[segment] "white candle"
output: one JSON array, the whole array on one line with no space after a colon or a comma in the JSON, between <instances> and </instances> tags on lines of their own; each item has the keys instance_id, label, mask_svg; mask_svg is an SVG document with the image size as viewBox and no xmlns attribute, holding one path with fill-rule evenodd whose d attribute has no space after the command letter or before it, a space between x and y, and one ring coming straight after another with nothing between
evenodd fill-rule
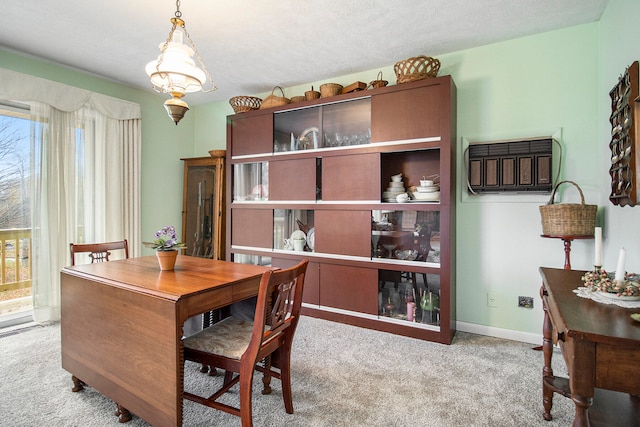
<instances>
[{"instance_id":1,"label":"white candle","mask_svg":"<svg viewBox=\"0 0 640 427\"><path fill-rule=\"evenodd\" d=\"M594 266L602 266L602 228L600 227L595 227L595 251Z\"/></svg>"},{"instance_id":2,"label":"white candle","mask_svg":"<svg viewBox=\"0 0 640 427\"><path fill-rule=\"evenodd\" d=\"M616 269L615 276L615 281L624 281L625 271L625 265L626 251L623 246L620 250Z\"/></svg>"}]
</instances>

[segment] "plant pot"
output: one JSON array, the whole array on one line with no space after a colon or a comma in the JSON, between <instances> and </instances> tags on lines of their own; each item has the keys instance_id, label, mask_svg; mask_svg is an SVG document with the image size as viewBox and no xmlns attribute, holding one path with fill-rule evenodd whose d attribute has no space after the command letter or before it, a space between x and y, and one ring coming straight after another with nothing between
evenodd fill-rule
<instances>
[{"instance_id":1,"label":"plant pot","mask_svg":"<svg viewBox=\"0 0 640 427\"><path fill-rule=\"evenodd\" d=\"M172 250L168 251L157 251L156 253L159 264L161 270L165 271L174 270L174 268L178 252L177 250Z\"/></svg>"}]
</instances>

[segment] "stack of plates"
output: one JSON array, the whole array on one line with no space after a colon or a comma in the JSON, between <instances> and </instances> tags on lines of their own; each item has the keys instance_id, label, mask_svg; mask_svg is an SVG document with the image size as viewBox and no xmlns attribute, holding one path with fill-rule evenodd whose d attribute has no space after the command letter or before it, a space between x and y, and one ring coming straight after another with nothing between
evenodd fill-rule
<instances>
[{"instance_id":1,"label":"stack of plates","mask_svg":"<svg viewBox=\"0 0 640 427\"><path fill-rule=\"evenodd\" d=\"M433 184L426 186L418 186L412 194L412 201L440 201L440 195L439 186Z\"/></svg>"},{"instance_id":2,"label":"stack of plates","mask_svg":"<svg viewBox=\"0 0 640 427\"><path fill-rule=\"evenodd\" d=\"M391 176L391 180L388 187L384 193L383 191L383 198L385 202L397 203L397 196L400 194L405 193L405 189L401 174Z\"/></svg>"}]
</instances>

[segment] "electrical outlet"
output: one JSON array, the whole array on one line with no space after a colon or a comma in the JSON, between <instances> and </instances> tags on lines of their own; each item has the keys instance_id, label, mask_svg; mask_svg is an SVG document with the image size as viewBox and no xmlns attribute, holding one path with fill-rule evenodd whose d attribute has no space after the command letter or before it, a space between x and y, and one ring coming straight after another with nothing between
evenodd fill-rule
<instances>
[{"instance_id":1,"label":"electrical outlet","mask_svg":"<svg viewBox=\"0 0 640 427\"><path fill-rule=\"evenodd\" d=\"M534 306L534 301L533 297L519 296L518 299L518 307L529 308L533 308Z\"/></svg>"},{"instance_id":2,"label":"electrical outlet","mask_svg":"<svg viewBox=\"0 0 640 427\"><path fill-rule=\"evenodd\" d=\"M497 307L497 294L493 292L488 292L487 295L487 306L490 307Z\"/></svg>"}]
</instances>

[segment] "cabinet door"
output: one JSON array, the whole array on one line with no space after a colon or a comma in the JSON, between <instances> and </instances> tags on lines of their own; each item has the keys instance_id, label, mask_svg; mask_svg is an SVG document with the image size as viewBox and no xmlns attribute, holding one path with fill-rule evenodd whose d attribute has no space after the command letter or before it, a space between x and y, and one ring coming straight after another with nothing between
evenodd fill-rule
<instances>
[{"instance_id":1,"label":"cabinet door","mask_svg":"<svg viewBox=\"0 0 640 427\"><path fill-rule=\"evenodd\" d=\"M363 154L328 157L322 158L322 200L327 201L358 200L380 200L381 196L380 187L380 155L376 153Z\"/></svg>"},{"instance_id":2,"label":"cabinet door","mask_svg":"<svg viewBox=\"0 0 640 427\"><path fill-rule=\"evenodd\" d=\"M270 187L269 200L295 200L316 201L316 158L307 158L309 159L271 161L269 165L269 179Z\"/></svg>"},{"instance_id":3,"label":"cabinet door","mask_svg":"<svg viewBox=\"0 0 640 427\"><path fill-rule=\"evenodd\" d=\"M436 84L428 86L376 95L372 97L371 106L371 142L379 142L441 136L441 85Z\"/></svg>"},{"instance_id":4,"label":"cabinet door","mask_svg":"<svg viewBox=\"0 0 640 427\"><path fill-rule=\"evenodd\" d=\"M371 253L371 211L349 211L327 210L316 210L315 215L314 248L315 252L357 256L370 257Z\"/></svg>"},{"instance_id":5,"label":"cabinet door","mask_svg":"<svg viewBox=\"0 0 640 427\"><path fill-rule=\"evenodd\" d=\"M249 246L263 248L273 248L273 210L267 209L232 209L231 227L232 245L243 246Z\"/></svg>"},{"instance_id":6,"label":"cabinet door","mask_svg":"<svg viewBox=\"0 0 640 427\"><path fill-rule=\"evenodd\" d=\"M229 140L234 142L231 145L231 156L237 156L242 155L271 153L273 150L273 114L263 114L254 116L238 118L233 118L229 123L227 131Z\"/></svg>"},{"instance_id":7,"label":"cabinet door","mask_svg":"<svg viewBox=\"0 0 640 427\"><path fill-rule=\"evenodd\" d=\"M320 305L369 314L378 315L378 271L375 269L352 267L330 264L320 264Z\"/></svg>"}]
</instances>

